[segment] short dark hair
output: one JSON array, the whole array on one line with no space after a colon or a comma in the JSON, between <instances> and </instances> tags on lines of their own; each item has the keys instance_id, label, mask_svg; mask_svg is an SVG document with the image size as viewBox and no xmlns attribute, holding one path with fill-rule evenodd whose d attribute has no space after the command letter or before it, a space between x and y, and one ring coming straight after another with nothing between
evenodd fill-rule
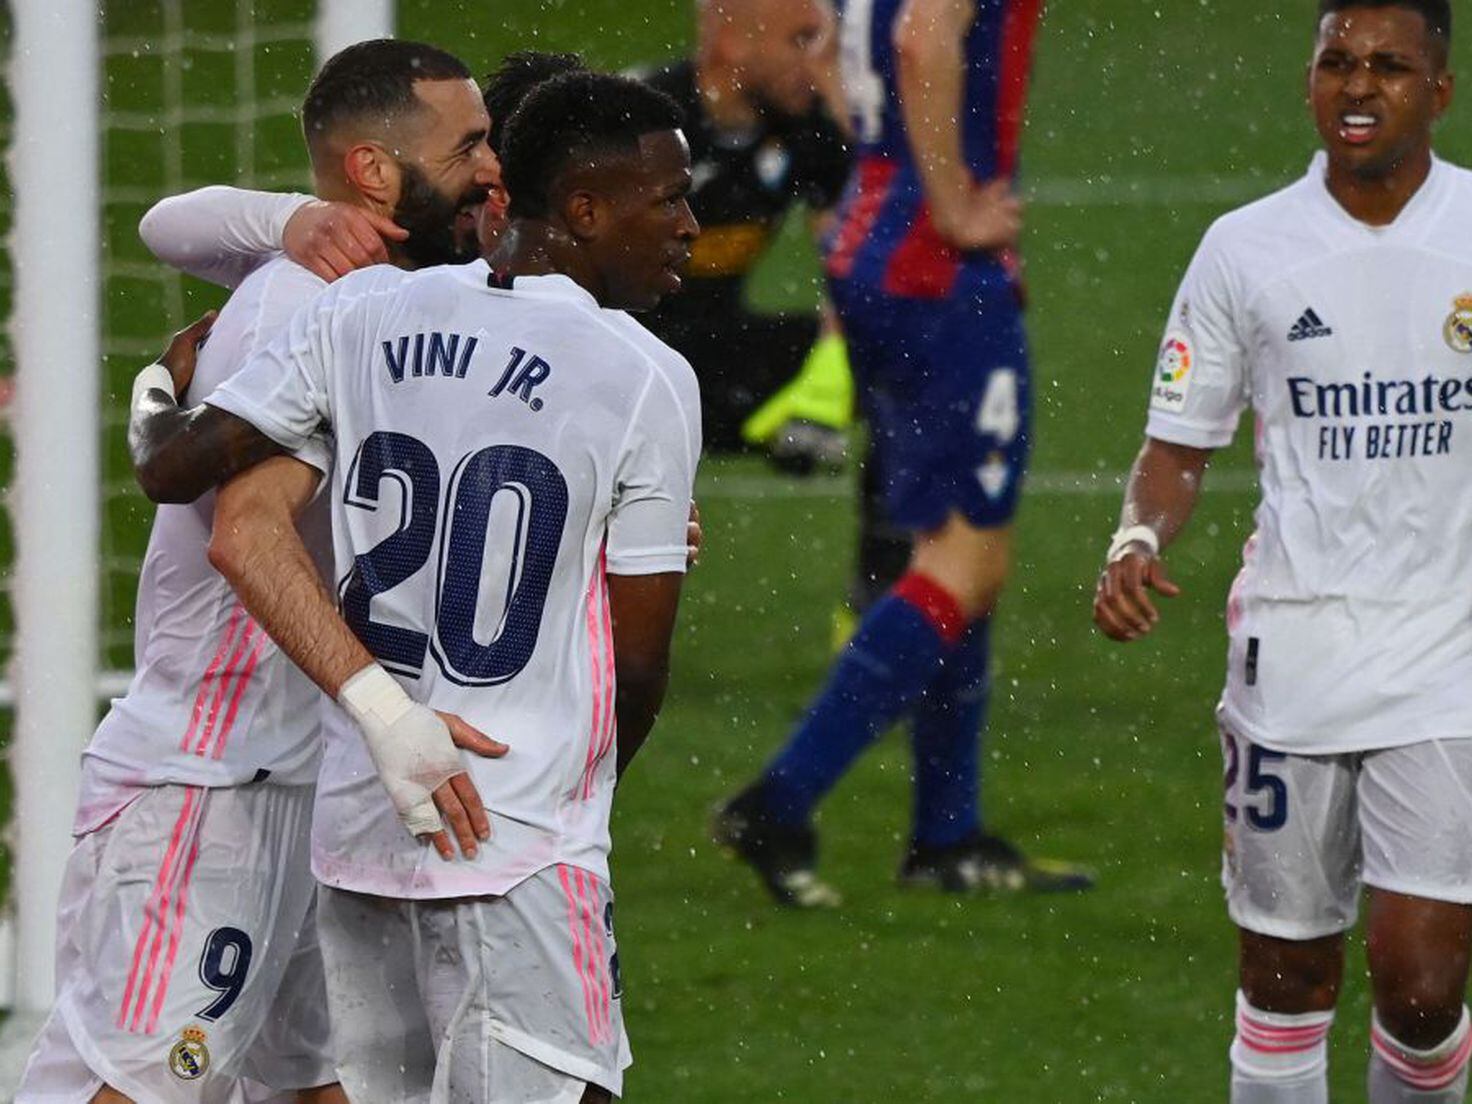
<instances>
[{"instance_id":1,"label":"short dark hair","mask_svg":"<svg viewBox=\"0 0 1472 1104\"><path fill-rule=\"evenodd\" d=\"M489 143L495 152L500 153L507 122L529 92L536 86L553 77L570 72L586 71L587 66L577 53L554 53L532 50L521 50L508 54L497 69L487 76L483 89L484 103L491 120Z\"/></svg>"},{"instance_id":2,"label":"short dark hair","mask_svg":"<svg viewBox=\"0 0 1472 1104\"><path fill-rule=\"evenodd\" d=\"M545 218L549 212L549 198L557 180L573 160L603 153L635 153L641 136L654 132L681 128L684 122L682 109L667 95L628 77L583 71L566 73L536 85L511 117L502 145L503 181L510 196L510 217Z\"/></svg>"},{"instance_id":3,"label":"short dark hair","mask_svg":"<svg viewBox=\"0 0 1472 1104\"><path fill-rule=\"evenodd\" d=\"M344 123L364 117L391 118L418 107L413 85L422 80L472 79L469 69L454 55L425 43L380 38L351 45L328 59L307 90L302 112L303 129L309 149Z\"/></svg>"},{"instance_id":4,"label":"short dark hair","mask_svg":"<svg viewBox=\"0 0 1472 1104\"><path fill-rule=\"evenodd\" d=\"M1441 59L1444 63L1449 54L1452 34L1452 15L1451 0L1319 0L1319 21L1327 15L1357 8L1377 8L1398 7L1418 13L1423 17L1430 36L1441 52Z\"/></svg>"}]
</instances>

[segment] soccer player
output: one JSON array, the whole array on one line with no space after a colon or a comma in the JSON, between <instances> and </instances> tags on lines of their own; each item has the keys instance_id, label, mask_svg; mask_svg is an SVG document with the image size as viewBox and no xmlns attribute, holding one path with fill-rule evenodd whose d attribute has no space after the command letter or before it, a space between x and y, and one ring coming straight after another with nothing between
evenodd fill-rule
<instances>
[{"instance_id":1,"label":"soccer player","mask_svg":"<svg viewBox=\"0 0 1472 1104\"><path fill-rule=\"evenodd\" d=\"M978 742L988 685L988 620L1006 576L1029 433L1027 354L1014 249L1021 229L1021 208L1011 189L1039 0L878 0L845 5L841 35L844 73L858 142L857 159L826 254L831 290L848 340L888 520L914 536L905 572L867 611L802 724L761 777L717 814L716 835L753 866L779 902L798 905L834 904L837 895L816 878L816 836L810 822L815 807L872 739L903 715L912 716L916 811L900 881L963 892L985 887L1075 889L1092 884L1086 872L1026 860L1011 843L983 832L978 799Z\"/></svg>"},{"instance_id":2,"label":"soccer player","mask_svg":"<svg viewBox=\"0 0 1472 1104\"><path fill-rule=\"evenodd\" d=\"M745 305L747 284L789 211L800 202L818 219L836 203L849 170L846 137L825 106L828 98L838 101L835 81L825 81L824 46L832 41L832 12L828 0L704 0L698 6L695 56L633 74L673 97L684 111L696 181L689 202L703 228L683 291L643 319L652 331L691 361L701 379L706 447L716 451L743 448L743 427L760 406L798 375L823 330L818 313L757 314ZM852 401L840 352L836 386L807 381L748 433L750 443L766 445L777 463L798 471L841 463ZM830 333L827 348L842 340Z\"/></svg>"},{"instance_id":3,"label":"soccer player","mask_svg":"<svg viewBox=\"0 0 1472 1104\"><path fill-rule=\"evenodd\" d=\"M1322 0L1307 92L1323 148L1301 181L1218 220L1207 232L1176 296L1155 372L1146 431L1095 600L1095 622L1113 640L1131 641L1149 634L1160 616L1148 591L1177 595L1160 555L1189 520L1211 452L1228 444L1245 409L1253 412L1262 499L1227 606L1229 668L1218 714L1225 757L1224 885L1230 915L1241 931L1230 1097L1235 1104L1320 1104L1327 1100L1327 1043L1343 973L1345 932L1354 925L1362 887L1368 887L1367 948L1373 994L1370 1104L1463 1101L1472 1040L1464 1001L1472 936L1472 509L1465 464L1472 441L1472 263L1460 245L1472 220L1472 175L1433 156L1432 130L1452 99L1450 0Z\"/></svg>"},{"instance_id":4,"label":"soccer player","mask_svg":"<svg viewBox=\"0 0 1472 1104\"><path fill-rule=\"evenodd\" d=\"M282 253L329 282L360 268L389 261L388 245L410 237L410 229L360 204L327 201L303 194L256 191L224 186L211 186L163 199L147 212L140 226L141 237L159 259L198 278L233 289L255 268ZM511 53L486 80L482 98L490 120L488 139L492 152L499 149L507 120L531 88L554 75L585 68L579 56L528 50ZM506 220L507 197L497 167L487 191L487 201L476 210L476 231L481 257L492 253ZM476 256L461 224L453 260L470 261Z\"/></svg>"},{"instance_id":5,"label":"soccer player","mask_svg":"<svg viewBox=\"0 0 1472 1104\"><path fill-rule=\"evenodd\" d=\"M159 509L140 578L135 677L126 695L114 702L84 754L76 834L59 913L58 1001L26 1070L19 1101L222 1101L246 1080L318 1101L342 1100L327 1039L326 995L313 915L314 888L308 861L308 829L320 751L318 691L271 642L207 561L213 501ZM456 211L481 203L492 169L484 110L466 67L443 51L411 42L377 42L348 48L327 63L306 94L303 117L319 195L399 217L416 241L393 249L398 263L408 265L453 257ZM281 258L246 278L222 311L199 361L194 394L207 393L283 330L292 312L323 289L323 280ZM330 564L326 512L320 508L303 517L303 534L318 562ZM325 462L324 443L302 442L302 460ZM192 355L200 326L181 334L180 351Z\"/></svg>"},{"instance_id":6,"label":"soccer player","mask_svg":"<svg viewBox=\"0 0 1472 1104\"><path fill-rule=\"evenodd\" d=\"M494 262L408 274L380 267L345 277L293 319L288 334L194 410L170 412L167 390L152 390L153 410L135 409L134 429L157 440L186 428L186 447L221 472L331 429L335 443L331 490L338 604L310 569L291 519L316 493L317 473L296 458L278 461L294 474L267 494L243 479L221 489L210 554L265 629L344 709L331 712L314 822L313 867L323 884L319 917L344 1086L357 1100L418 1100L434 1086L454 1100L602 1101L619 1092L626 1055L607 863L612 784L648 734L667 682L668 652L686 553L685 532L699 442L698 388L687 363L613 308L646 309L674 290L698 228L685 201L691 173L677 106L665 96L624 78L571 73L536 88L509 125L504 172L513 206ZM512 746L505 758L468 767L492 814L464 863L442 864L405 833L383 793L385 784L403 815L444 770L445 726L423 703L449 706Z\"/></svg>"}]
</instances>

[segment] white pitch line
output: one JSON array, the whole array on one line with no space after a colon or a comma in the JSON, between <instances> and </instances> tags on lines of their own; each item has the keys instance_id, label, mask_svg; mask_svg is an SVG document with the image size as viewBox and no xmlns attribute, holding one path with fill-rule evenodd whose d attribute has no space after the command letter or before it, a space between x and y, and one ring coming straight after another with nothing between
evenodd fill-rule
<instances>
[{"instance_id":1,"label":"white pitch line","mask_svg":"<svg viewBox=\"0 0 1472 1104\"><path fill-rule=\"evenodd\" d=\"M853 481L843 477L818 477L807 479L784 479L778 476L736 475L702 475L697 486L697 499L751 501L783 499L848 499L855 495ZM1122 494L1127 476L1123 473L1077 472L1039 472L1028 476L1023 496L1116 496ZM1228 469L1206 474L1204 492L1244 493L1257 490L1257 474L1249 469Z\"/></svg>"},{"instance_id":2,"label":"white pitch line","mask_svg":"<svg viewBox=\"0 0 1472 1104\"><path fill-rule=\"evenodd\" d=\"M1122 178L1105 175L1091 178L1042 178L1030 181L1024 176L1022 187L1025 200L1034 206L1073 207L1134 207L1141 208L1198 205L1220 206L1239 205L1264 196L1286 185L1291 180L1252 174L1199 174L1191 175Z\"/></svg>"}]
</instances>

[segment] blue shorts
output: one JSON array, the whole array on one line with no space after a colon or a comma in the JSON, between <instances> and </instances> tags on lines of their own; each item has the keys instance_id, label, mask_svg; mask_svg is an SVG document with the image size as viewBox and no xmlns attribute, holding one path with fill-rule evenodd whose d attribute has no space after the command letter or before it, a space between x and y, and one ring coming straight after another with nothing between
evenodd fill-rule
<instances>
[{"instance_id":1,"label":"blue shorts","mask_svg":"<svg viewBox=\"0 0 1472 1104\"><path fill-rule=\"evenodd\" d=\"M1004 526L1015 516L1030 445L1030 375L1021 308L1011 288L993 288L938 300L897 298L845 281L832 281L831 290L848 342L851 364L882 484L888 521L919 533L937 530L954 510L981 528Z\"/></svg>"}]
</instances>

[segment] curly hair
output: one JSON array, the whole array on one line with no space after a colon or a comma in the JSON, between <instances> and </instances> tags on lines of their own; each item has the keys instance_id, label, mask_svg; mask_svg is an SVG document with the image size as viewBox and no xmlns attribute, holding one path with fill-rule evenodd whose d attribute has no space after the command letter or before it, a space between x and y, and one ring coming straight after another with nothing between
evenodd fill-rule
<instances>
[{"instance_id":1,"label":"curly hair","mask_svg":"<svg viewBox=\"0 0 1472 1104\"><path fill-rule=\"evenodd\" d=\"M531 90L547 80L564 73L586 71L587 67L577 53L554 53L532 50L521 50L508 54L497 69L487 76L482 92L485 105L491 120L489 142L493 150L500 154L507 122Z\"/></svg>"},{"instance_id":2,"label":"curly hair","mask_svg":"<svg viewBox=\"0 0 1472 1104\"><path fill-rule=\"evenodd\" d=\"M680 128L684 123L682 109L667 95L627 77L583 71L565 73L535 86L509 120L501 145L503 180L511 198L509 214L513 217L546 218L554 187L571 163L602 154L635 154L643 134Z\"/></svg>"}]
</instances>

